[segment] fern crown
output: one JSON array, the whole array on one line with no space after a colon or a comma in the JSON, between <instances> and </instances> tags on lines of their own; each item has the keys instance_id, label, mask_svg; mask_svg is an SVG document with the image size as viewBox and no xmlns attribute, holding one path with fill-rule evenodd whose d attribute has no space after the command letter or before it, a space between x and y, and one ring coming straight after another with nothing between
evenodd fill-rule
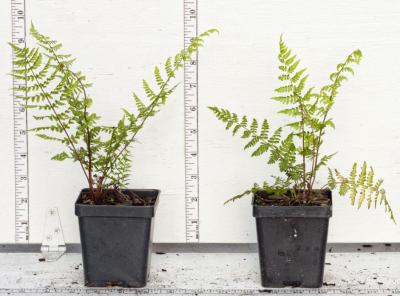
<instances>
[{"instance_id":1,"label":"fern crown","mask_svg":"<svg viewBox=\"0 0 400 296\"><path fill-rule=\"evenodd\" d=\"M335 129L335 125L330 112L336 101L340 88L350 75L354 75L354 66L360 63L362 56L361 50L355 50L346 57L329 76L329 83L318 90L314 87L307 86L308 76L306 68L301 67L299 58L285 43L281 35L279 46L279 52L278 57L280 74L278 78L282 85L275 89L276 95L270 98L284 106L278 113L290 118L292 122L271 131L269 119L258 120L245 115L240 116L226 109L213 106L208 107L218 119L224 123L226 129L246 140L244 150L251 150L251 157L265 157L268 165L277 165L282 175L272 176L273 182L265 182L261 185L256 183L253 187L231 198L227 202L236 200L248 194L263 191L283 197L290 190L290 203L313 204L315 197L313 191L317 174L322 168L326 168L330 160L334 157L336 153L321 155L321 145L328 129ZM327 187L331 189L339 188L339 195L345 195L349 196L351 203L359 208L365 203L368 208L382 204L391 219L395 222L393 212L386 197L386 193L382 186L383 181L375 178L373 169L364 162L361 166L354 163L350 172L347 176L336 170L328 169L328 182L322 188Z\"/></svg>"},{"instance_id":2,"label":"fern crown","mask_svg":"<svg viewBox=\"0 0 400 296\"><path fill-rule=\"evenodd\" d=\"M36 109L34 117L40 124L30 130L44 140L59 142L65 148L51 158L61 162L68 159L79 163L88 183L91 198L96 201L105 189L127 187L131 168L131 147L147 120L157 114L177 87L177 83L172 83L177 73L199 48L204 45L204 38L216 33L217 29L211 29L192 39L188 47L180 51L174 57L168 57L162 67L155 66L154 71L154 87L146 80L142 80L143 96L133 91L132 100L135 107L133 111L124 108L120 119L113 126L106 126L99 123L101 117L90 110L93 100L89 92L91 85L87 80L84 74L73 69L75 59L69 54L63 53L61 43L38 32L32 23L30 33L37 45L31 48L10 44L16 57L13 67L12 75L27 82L26 86L19 87L14 90L18 97L24 100L27 108Z\"/></svg>"}]
</instances>

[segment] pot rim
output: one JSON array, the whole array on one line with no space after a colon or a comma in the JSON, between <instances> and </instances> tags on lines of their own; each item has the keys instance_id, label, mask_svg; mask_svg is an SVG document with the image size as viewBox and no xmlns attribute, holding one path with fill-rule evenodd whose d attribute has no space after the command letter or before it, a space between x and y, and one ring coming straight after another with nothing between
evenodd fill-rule
<instances>
[{"instance_id":1,"label":"pot rim","mask_svg":"<svg viewBox=\"0 0 400 296\"><path fill-rule=\"evenodd\" d=\"M146 218L154 217L159 201L159 197L162 191L158 189L123 189L123 191L128 191L143 192L147 193L154 192L155 196L155 201L153 205L144 206L130 205L89 205L80 203L81 196L83 192L88 190L88 188L83 188L80 192L75 202L75 212L76 216L81 217L91 216L94 217L142 217Z\"/></svg>"},{"instance_id":2,"label":"pot rim","mask_svg":"<svg viewBox=\"0 0 400 296\"><path fill-rule=\"evenodd\" d=\"M257 205L255 202L255 196L253 193L252 198L253 216L257 218L267 217L272 218L330 218L332 215L332 191L328 189L323 189L328 193L328 197L330 200L330 204L327 206L289 206L273 206ZM315 189L316 192L322 189Z\"/></svg>"}]
</instances>

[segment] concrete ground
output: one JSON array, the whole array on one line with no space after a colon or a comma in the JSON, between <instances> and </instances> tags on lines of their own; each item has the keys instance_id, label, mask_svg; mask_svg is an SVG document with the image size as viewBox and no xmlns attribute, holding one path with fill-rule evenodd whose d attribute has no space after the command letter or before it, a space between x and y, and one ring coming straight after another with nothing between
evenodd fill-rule
<instances>
[{"instance_id":1,"label":"concrete ground","mask_svg":"<svg viewBox=\"0 0 400 296\"><path fill-rule=\"evenodd\" d=\"M67 253L56 262L40 262L41 255L36 253L0 253L0 295L41 295L45 294L62 295L85 295L89 294L116 295L120 294L149 295L250 295L260 294L277 295L291 295L296 294L315 295L400 295L400 253L383 252L385 253L327 253L324 286L319 289L303 289L295 288L273 289L265 289L260 284L258 258L257 253L181 253L153 254L149 284L143 289L101 288L87 288L83 286L83 272L80 253Z\"/></svg>"}]
</instances>

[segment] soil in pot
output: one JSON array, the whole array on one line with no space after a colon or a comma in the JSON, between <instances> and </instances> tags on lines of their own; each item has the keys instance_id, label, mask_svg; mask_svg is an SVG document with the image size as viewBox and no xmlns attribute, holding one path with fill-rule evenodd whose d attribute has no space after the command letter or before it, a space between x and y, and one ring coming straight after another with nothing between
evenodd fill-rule
<instances>
[{"instance_id":1,"label":"soil in pot","mask_svg":"<svg viewBox=\"0 0 400 296\"><path fill-rule=\"evenodd\" d=\"M302 192L297 190L296 195L301 199L296 199L292 198L292 194L289 190L283 196L277 196L273 194L263 191L259 191L255 193L255 204L261 206L327 206L331 205L331 195L329 190L313 190L310 195L303 198Z\"/></svg>"},{"instance_id":2,"label":"soil in pot","mask_svg":"<svg viewBox=\"0 0 400 296\"><path fill-rule=\"evenodd\" d=\"M90 194L88 190L82 191L79 202L83 204L94 205L113 205L136 206L151 206L155 204L156 197L151 197L147 196L143 198L132 190L121 190L117 188L112 188L110 189L104 189L100 192L96 191L93 193L94 197Z\"/></svg>"}]
</instances>

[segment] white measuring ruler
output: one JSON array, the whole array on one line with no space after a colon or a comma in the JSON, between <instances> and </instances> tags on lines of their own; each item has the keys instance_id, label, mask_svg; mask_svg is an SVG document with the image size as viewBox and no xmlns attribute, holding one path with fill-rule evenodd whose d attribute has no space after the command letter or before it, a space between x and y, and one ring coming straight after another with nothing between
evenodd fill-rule
<instances>
[{"instance_id":1,"label":"white measuring ruler","mask_svg":"<svg viewBox=\"0 0 400 296\"><path fill-rule=\"evenodd\" d=\"M190 61L186 61L184 67L184 119L185 141L185 204L186 226L186 242L199 242L199 169L198 152L199 148L198 141L198 54L196 53ZM197 0L184 0L184 44L185 48L189 45L192 38L198 36L198 20Z\"/></svg>"},{"instance_id":2,"label":"white measuring ruler","mask_svg":"<svg viewBox=\"0 0 400 296\"><path fill-rule=\"evenodd\" d=\"M17 93L14 89L13 94L14 131L14 154L15 176L15 243L29 243L29 185L28 162L28 147L27 124L27 113L24 100L17 97ZM11 0L11 15L12 43L24 47L26 43L26 33L25 0ZM16 88L26 86L26 81L13 77L13 87ZM13 54L13 60L16 58Z\"/></svg>"}]
</instances>

